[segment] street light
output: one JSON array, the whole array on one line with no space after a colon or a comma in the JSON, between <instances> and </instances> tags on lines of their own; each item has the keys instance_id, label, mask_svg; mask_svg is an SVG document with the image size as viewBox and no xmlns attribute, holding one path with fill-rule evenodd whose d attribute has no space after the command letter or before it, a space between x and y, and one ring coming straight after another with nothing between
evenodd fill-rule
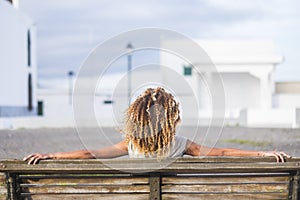
<instances>
[{"instance_id":1,"label":"street light","mask_svg":"<svg viewBox=\"0 0 300 200\"><path fill-rule=\"evenodd\" d=\"M128 43L128 45L126 47L128 55L127 54L128 68L127 67L128 75L128 105L132 104L131 103L131 76L132 60L132 53L133 47L131 43Z\"/></svg>"},{"instance_id":2,"label":"street light","mask_svg":"<svg viewBox=\"0 0 300 200\"><path fill-rule=\"evenodd\" d=\"M68 73L69 81L69 103L71 106L72 102L72 96L73 84L73 80L74 72L73 71L69 71Z\"/></svg>"}]
</instances>

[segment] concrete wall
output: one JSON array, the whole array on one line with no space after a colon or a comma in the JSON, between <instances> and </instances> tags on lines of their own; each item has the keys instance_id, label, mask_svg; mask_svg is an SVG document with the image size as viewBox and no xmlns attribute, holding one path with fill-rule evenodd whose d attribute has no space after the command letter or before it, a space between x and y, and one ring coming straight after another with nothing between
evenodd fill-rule
<instances>
[{"instance_id":1,"label":"concrete wall","mask_svg":"<svg viewBox=\"0 0 300 200\"><path fill-rule=\"evenodd\" d=\"M221 73L221 76L224 84L226 105L226 109L231 110L238 110L246 108L260 108L260 80L257 78L248 73Z\"/></svg>"},{"instance_id":2,"label":"concrete wall","mask_svg":"<svg viewBox=\"0 0 300 200\"><path fill-rule=\"evenodd\" d=\"M247 126L264 127L291 127L295 128L300 126L299 125L296 118L297 118L297 114L295 109L290 109L284 108L286 109L279 109L259 110L251 109L247 110Z\"/></svg>"},{"instance_id":3,"label":"concrete wall","mask_svg":"<svg viewBox=\"0 0 300 200\"><path fill-rule=\"evenodd\" d=\"M300 94L276 94L273 99L274 103L274 107L277 108L288 108L286 109L293 108L300 108Z\"/></svg>"},{"instance_id":4,"label":"concrete wall","mask_svg":"<svg viewBox=\"0 0 300 200\"><path fill-rule=\"evenodd\" d=\"M273 97L273 106L276 108L300 108L300 82L278 82L276 83L275 84L275 90L276 92Z\"/></svg>"}]
</instances>

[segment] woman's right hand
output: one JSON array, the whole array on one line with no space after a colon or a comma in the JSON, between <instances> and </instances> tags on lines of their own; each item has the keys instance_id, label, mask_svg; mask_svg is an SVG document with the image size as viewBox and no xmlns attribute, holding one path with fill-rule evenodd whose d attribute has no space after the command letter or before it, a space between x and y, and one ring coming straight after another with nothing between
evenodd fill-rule
<instances>
[{"instance_id":1,"label":"woman's right hand","mask_svg":"<svg viewBox=\"0 0 300 200\"><path fill-rule=\"evenodd\" d=\"M44 154L34 153L36 154L31 154L23 158L23 161L27 161L28 165L33 164L33 165L37 164L40 160L51 159L53 158L51 154Z\"/></svg>"},{"instance_id":2,"label":"woman's right hand","mask_svg":"<svg viewBox=\"0 0 300 200\"><path fill-rule=\"evenodd\" d=\"M259 155L263 157L275 157L278 163L281 162L285 162L284 156L285 157L290 158L292 157L284 152L268 151L266 152L259 152Z\"/></svg>"}]
</instances>

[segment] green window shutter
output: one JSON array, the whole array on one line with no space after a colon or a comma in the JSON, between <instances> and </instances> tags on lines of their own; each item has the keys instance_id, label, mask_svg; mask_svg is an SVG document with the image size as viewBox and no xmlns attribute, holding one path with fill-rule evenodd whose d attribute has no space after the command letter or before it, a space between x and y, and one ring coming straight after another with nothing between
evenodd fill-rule
<instances>
[{"instance_id":1,"label":"green window shutter","mask_svg":"<svg viewBox=\"0 0 300 200\"><path fill-rule=\"evenodd\" d=\"M191 76L192 74L192 66L183 66L184 72L184 76Z\"/></svg>"}]
</instances>

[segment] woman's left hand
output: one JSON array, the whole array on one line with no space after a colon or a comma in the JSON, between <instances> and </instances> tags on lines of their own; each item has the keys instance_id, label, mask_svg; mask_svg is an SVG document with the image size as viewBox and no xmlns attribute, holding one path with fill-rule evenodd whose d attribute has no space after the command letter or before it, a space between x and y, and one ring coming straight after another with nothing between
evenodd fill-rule
<instances>
[{"instance_id":1,"label":"woman's left hand","mask_svg":"<svg viewBox=\"0 0 300 200\"><path fill-rule=\"evenodd\" d=\"M50 154L44 154L34 153L36 154L31 154L23 158L23 161L27 161L28 163L28 165L33 164L33 165L37 164L40 160L50 159L54 159L53 158Z\"/></svg>"}]
</instances>

